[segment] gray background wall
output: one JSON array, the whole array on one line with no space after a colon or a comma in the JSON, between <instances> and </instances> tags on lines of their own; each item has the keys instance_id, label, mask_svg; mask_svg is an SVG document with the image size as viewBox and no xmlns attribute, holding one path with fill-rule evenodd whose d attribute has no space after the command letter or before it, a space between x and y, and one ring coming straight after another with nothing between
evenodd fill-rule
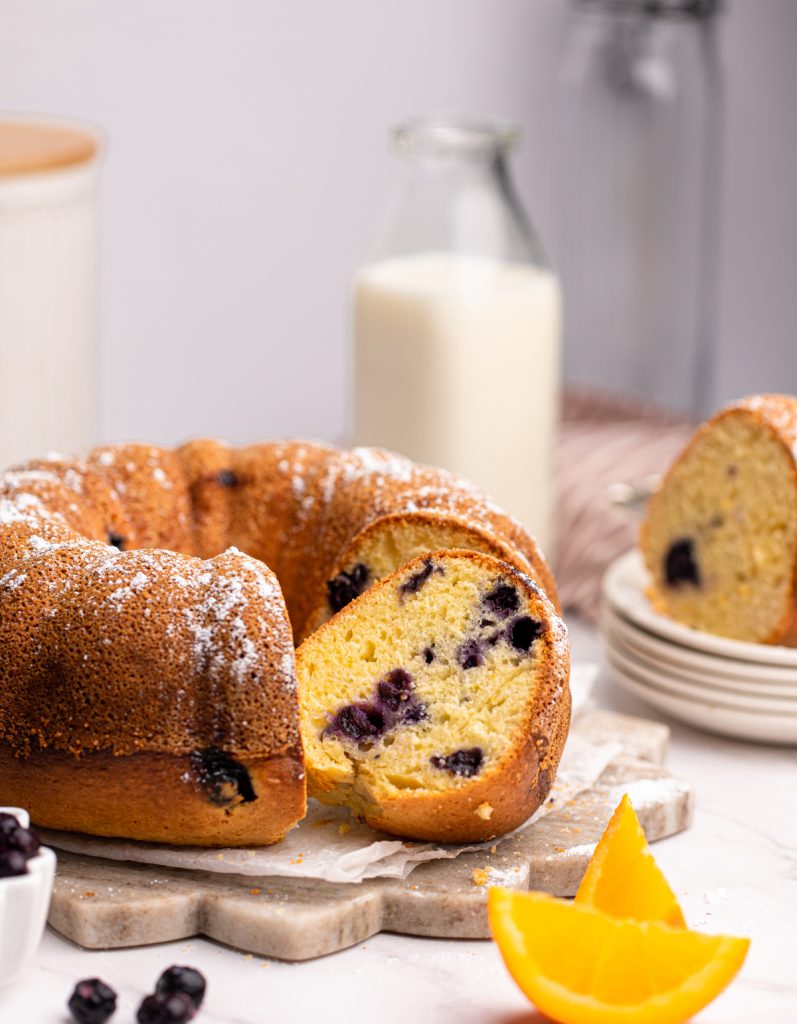
<instances>
[{"instance_id":1,"label":"gray background wall","mask_svg":"<svg viewBox=\"0 0 797 1024\"><path fill-rule=\"evenodd\" d=\"M238 0L234 4L211 0L0 0L3 52L0 64L0 105L5 109L72 114L104 125L110 137L103 188L102 437L172 441L199 432L237 440L292 433L340 439L344 430L347 283L384 196L391 171L385 128L411 112L464 111L505 116L521 124L525 138L515 166L518 187L555 256L554 85L566 19L566 0ZM720 283L720 354L714 399L767 388L797 391L797 201L797 47L796 0L731 0L722 23L728 110Z\"/></svg>"}]
</instances>

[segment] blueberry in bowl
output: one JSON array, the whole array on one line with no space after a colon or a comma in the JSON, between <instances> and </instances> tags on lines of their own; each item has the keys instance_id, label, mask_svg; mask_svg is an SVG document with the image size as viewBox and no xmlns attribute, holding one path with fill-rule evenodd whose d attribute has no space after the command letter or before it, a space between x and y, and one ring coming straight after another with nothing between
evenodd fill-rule
<instances>
[{"instance_id":1,"label":"blueberry in bowl","mask_svg":"<svg viewBox=\"0 0 797 1024\"><path fill-rule=\"evenodd\" d=\"M0 986L12 981L28 962L39 944L47 918L55 871L55 856L49 848L41 846L35 831L31 829L27 812L17 807L0 807Z\"/></svg>"}]
</instances>

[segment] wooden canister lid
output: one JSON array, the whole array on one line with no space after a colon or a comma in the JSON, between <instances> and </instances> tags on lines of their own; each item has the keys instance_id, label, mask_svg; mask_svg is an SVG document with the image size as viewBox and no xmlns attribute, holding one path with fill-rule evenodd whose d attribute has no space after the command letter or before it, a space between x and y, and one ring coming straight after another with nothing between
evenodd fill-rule
<instances>
[{"instance_id":1,"label":"wooden canister lid","mask_svg":"<svg viewBox=\"0 0 797 1024\"><path fill-rule=\"evenodd\" d=\"M0 176L20 175L50 171L86 162L94 158L98 148L97 140L87 131L71 125L54 121L0 118Z\"/></svg>"}]
</instances>

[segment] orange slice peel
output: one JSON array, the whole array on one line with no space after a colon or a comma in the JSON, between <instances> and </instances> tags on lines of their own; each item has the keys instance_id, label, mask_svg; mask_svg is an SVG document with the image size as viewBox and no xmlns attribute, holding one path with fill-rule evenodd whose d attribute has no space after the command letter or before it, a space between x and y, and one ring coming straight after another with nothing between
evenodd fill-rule
<instances>
[{"instance_id":1,"label":"orange slice peel","mask_svg":"<svg viewBox=\"0 0 797 1024\"><path fill-rule=\"evenodd\" d=\"M565 1024L682 1024L709 1003L727 986L741 966L749 945L749 940L724 936L710 936L656 922L625 920L612 917L585 904L576 904L540 893L520 893L492 887L487 895L491 930L513 979L536 1007L553 1020Z\"/></svg>"},{"instance_id":2,"label":"orange slice peel","mask_svg":"<svg viewBox=\"0 0 797 1024\"><path fill-rule=\"evenodd\" d=\"M615 917L644 921L658 921L676 927L686 928L684 916L674 893L654 859L641 826L627 793L616 809L594 852L575 898L576 903L584 903Z\"/></svg>"},{"instance_id":3,"label":"orange slice peel","mask_svg":"<svg viewBox=\"0 0 797 1024\"><path fill-rule=\"evenodd\" d=\"M542 1013L560 1024L682 1024L712 1001L734 979L746 956L750 940L722 935L707 935L687 929L678 901L652 855L627 795L617 808L594 853L574 901L559 899L544 893L526 893L493 887L488 892L488 911L491 931L510 973L523 992Z\"/></svg>"}]
</instances>

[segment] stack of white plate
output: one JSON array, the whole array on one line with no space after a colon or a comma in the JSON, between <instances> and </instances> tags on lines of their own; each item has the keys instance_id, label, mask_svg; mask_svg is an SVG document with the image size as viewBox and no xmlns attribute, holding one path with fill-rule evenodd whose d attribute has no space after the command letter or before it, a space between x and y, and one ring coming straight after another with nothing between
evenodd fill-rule
<instances>
[{"instance_id":1,"label":"stack of white plate","mask_svg":"<svg viewBox=\"0 0 797 1024\"><path fill-rule=\"evenodd\" d=\"M797 745L797 648L748 643L728 639L688 628L656 612L645 595L648 577L638 551L626 554L612 564L605 577L603 587L602 629L606 660L617 682L625 689L675 718L714 732L750 740Z\"/></svg>"}]
</instances>

